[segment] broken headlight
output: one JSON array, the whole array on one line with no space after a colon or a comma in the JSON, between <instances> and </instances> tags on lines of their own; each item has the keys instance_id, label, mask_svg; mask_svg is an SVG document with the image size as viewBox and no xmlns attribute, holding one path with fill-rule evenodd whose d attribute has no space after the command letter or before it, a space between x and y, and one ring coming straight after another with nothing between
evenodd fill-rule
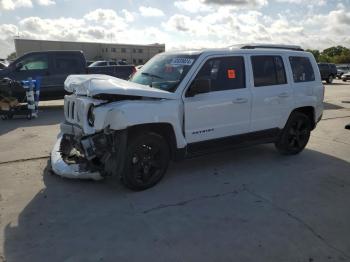
<instances>
[{"instance_id":1,"label":"broken headlight","mask_svg":"<svg viewBox=\"0 0 350 262\"><path fill-rule=\"evenodd\" d=\"M94 106L95 105L91 104L88 110L87 119L88 120L88 124L92 127L94 126L95 116L93 110L94 112Z\"/></svg>"}]
</instances>

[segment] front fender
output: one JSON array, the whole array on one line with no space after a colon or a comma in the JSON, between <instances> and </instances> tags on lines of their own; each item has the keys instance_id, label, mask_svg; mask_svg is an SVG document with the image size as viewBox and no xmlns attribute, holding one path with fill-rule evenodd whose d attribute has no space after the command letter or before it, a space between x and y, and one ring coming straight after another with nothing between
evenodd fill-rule
<instances>
[{"instance_id":1,"label":"front fender","mask_svg":"<svg viewBox=\"0 0 350 262\"><path fill-rule=\"evenodd\" d=\"M116 102L95 108L95 129L101 130L107 127L113 130L122 130L132 126L145 124L160 123L167 123L172 126L176 137L177 147L182 148L186 146L186 142L182 132L183 114L183 105L176 100L167 100L144 100L130 101Z\"/></svg>"}]
</instances>

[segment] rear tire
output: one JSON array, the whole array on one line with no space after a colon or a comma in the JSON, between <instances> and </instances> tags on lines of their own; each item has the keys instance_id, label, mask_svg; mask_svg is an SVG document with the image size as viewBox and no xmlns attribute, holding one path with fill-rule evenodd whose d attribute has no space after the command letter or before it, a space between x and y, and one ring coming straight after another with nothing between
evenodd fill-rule
<instances>
[{"instance_id":1,"label":"rear tire","mask_svg":"<svg viewBox=\"0 0 350 262\"><path fill-rule=\"evenodd\" d=\"M125 163L121 178L122 183L129 189L137 191L148 189L158 183L163 177L167 170L170 159L170 153L168 144L163 137L155 133L150 133L134 135L130 139L127 148Z\"/></svg>"},{"instance_id":2,"label":"rear tire","mask_svg":"<svg viewBox=\"0 0 350 262\"><path fill-rule=\"evenodd\" d=\"M330 75L326 81L328 84L332 84L332 83L334 79L332 75Z\"/></svg>"},{"instance_id":3,"label":"rear tire","mask_svg":"<svg viewBox=\"0 0 350 262\"><path fill-rule=\"evenodd\" d=\"M281 133L279 138L275 145L278 151L282 154L287 155L291 155L300 153L304 149L308 142L310 137L311 129L311 123L310 118L306 115L302 113L298 112L293 112L290 116L284 128Z\"/></svg>"}]
</instances>

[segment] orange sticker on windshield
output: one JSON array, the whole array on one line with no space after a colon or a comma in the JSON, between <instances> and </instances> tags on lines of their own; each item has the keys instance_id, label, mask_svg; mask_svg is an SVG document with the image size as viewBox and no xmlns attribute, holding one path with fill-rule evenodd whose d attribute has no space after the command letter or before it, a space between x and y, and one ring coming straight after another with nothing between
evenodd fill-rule
<instances>
[{"instance_id":1,"label":"orange sticker on windshield","mask_svg":"<svg viewBox=\"0 0 350 262\"><path fill-rule=\"evenodd\" d=\"M227 75L229 79L235 79L236 77L236 71L233 69L228 69L227 71Z\"/></svg>"}]
</instances>

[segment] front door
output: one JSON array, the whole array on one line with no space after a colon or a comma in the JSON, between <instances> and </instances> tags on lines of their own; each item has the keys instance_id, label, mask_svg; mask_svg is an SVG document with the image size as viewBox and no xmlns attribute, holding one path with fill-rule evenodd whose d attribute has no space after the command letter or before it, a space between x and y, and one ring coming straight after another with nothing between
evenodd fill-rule
<instances>
[{"instance_id":1,"label":"front door","mask_svg":"<svg viewBox=\"0 0 350 262\"><path fill-rule=\"evenodd\" d=\"M45 96L46 91L49 87L50 83L49 76L50 78L49 63L49 56L46 54L36 53L38 54L29 54L25 56L20 60L17 61L15 66L14 79L18 81L26 80L29 78L35 79L39 79L41 84L41 91L40 97Z\"/></svg>"},{"instance_id":2,"label":"front door","mask_svg":"<svg viewBox=\"0 0 350 262\"><path fill-rule=\"evenodd\" d=\"M251 96L250 92L246 85L245 65L243 56L227 56L223 57L217 57L208 59L203 65L192 82L192 84L198 79L206 79L210 81L211 85L211 90L206 93L196 94L190 97L187 95L190 93L191 85L188 89L184 99L184 106L185 114L184 118L185 124L185 135L188 143L193 143L245 133L249 131L250 122Z\"/></svg>"}]
</instances>

